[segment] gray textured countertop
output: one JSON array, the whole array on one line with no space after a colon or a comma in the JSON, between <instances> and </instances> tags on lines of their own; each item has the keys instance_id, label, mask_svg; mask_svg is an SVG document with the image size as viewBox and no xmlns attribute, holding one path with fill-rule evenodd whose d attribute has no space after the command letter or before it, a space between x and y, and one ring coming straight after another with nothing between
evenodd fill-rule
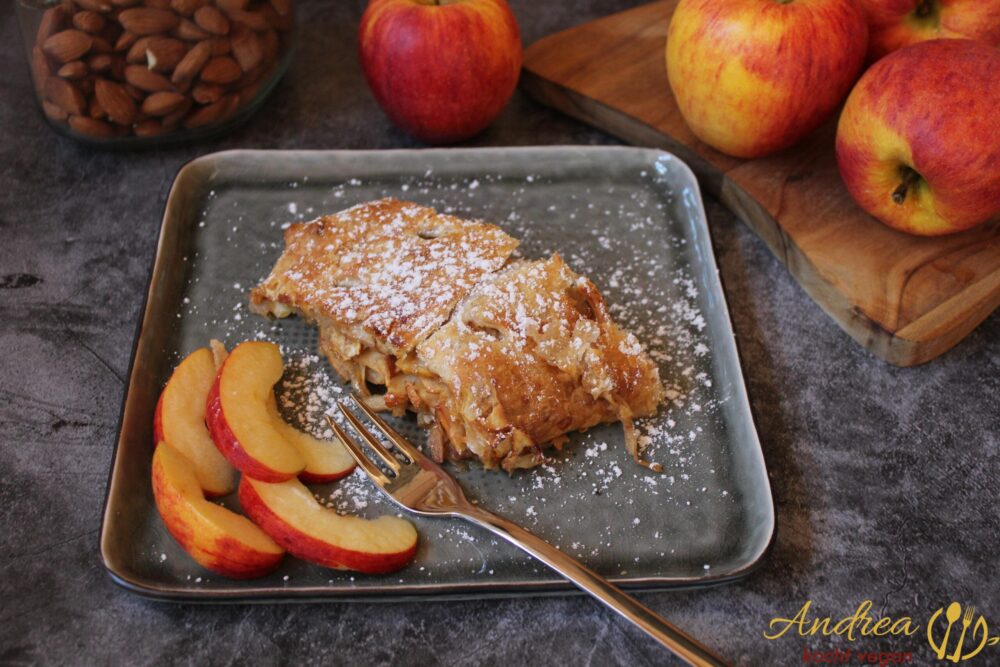
<instances>
[{"instance_id":1,"label":"gray textured countertop","mask_svg":"<svg viewBox=\"0 0 1000 667\"><path fill-rule=\"evenodd\" d=\"M355 30L364 2L300 1L301 47L289 75L251 123L224 139L195 147L125 154L91 152L51 132L35 108L12 7L0 14L0 415L0 664L307 663L330 664L663 664L669 661L655 645L581 596L432 603L209 607L148 602L116 587L103 572L97 552L100 515L131 346L165 197L177 168L196 155L229 148L384 148L414 145L382 116L364 85L355 54ZM873 612L925 620L930 612L954 599L970 602L1000 624L1000 586L997 579L1000 413L1000 317L996 313L955 349L923 368L890 368L857 346L807 297L760 241L719 204L708 201L709 218L771 479L779 525L776 546L762 569L744 582L708 590L642 595L645 602L738 664L801 664L803 647L914 651L919 663L929 656L922 634L885 640L787 637L768 642L762 635L771 617L793 615L807 599L823 615L848 616L865 598L874 601ZM497 124L472 145L614 144L609 137L545 110L518 93ZM608 0L544 3L513 0L527 44L550 32L635 4ZM975 664L1000 663L1000 646L992 656Z\"/></svg>"}]
</instances>

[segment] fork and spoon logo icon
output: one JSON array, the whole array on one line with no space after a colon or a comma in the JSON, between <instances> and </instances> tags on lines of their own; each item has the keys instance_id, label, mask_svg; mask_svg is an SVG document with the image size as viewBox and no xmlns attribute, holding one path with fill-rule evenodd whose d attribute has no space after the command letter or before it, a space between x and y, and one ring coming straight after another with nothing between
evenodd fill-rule
<instances>
[{"instance_id":1,"label":"fork and spoon logo icon","mask_svg":"<svg viewBox=\"0 0 1000 667\"><path fill-rule=\"evenodd\" d=\"M929 645L935 652L938 660L949 660L954 663L966 660L976 656L987 646L992 646L1000 642L1000 637L990 637L988 624L982 615L977 616L975 607L971 605L965 607L964 612L962 606L957 602L953 602L945 609L938 609L931 617L927 626L927 636ZM935 638L936 629L935 625L943 611L947 624L940 642ZM957 632L957 639L952 650L948 651L949 645Z\"/></svg>"}]
</instances>

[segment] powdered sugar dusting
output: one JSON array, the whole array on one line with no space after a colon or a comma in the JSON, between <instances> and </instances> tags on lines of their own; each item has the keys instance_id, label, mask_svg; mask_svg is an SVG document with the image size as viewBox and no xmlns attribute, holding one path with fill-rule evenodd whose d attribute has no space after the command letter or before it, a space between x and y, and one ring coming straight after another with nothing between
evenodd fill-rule
<instances>
[{"instance_id":1,"label":"powdered sugar dusting","mask_svg":"<svg viewBox=\"0 0 1000 667\"><path fill-rule=\"evenodd\" d=\"M264 277L283 248L282 227L386 196L410 199L445 213L491 221L522 242L517 254L532 259L559 253L572 270L591 279L602 292L616 321L635 335L622 341L623 354L643 347L658 364L668 401L656 417L638 422L638 437L646 457L665 466L662 475L636 465L621 446L621 426L602 426L572 436L563 450L537 469L514 473L484 472L477 466L449 465L473 500L518 522L606 574L704 576L706 563L717 573L715 537L714 527L730 525L740 513L728 452L727 404L733 389L720 382L714 369L713 320L707 307L705 276L699 273L692 233L678 216L675 195L664 190L656 169L617 174L608 180L566 181L552 165L518 175L491 173L456 176L431 167L411 170L413 175L373 181L360 175L337 182L299 181L266 192L219 185L207 199L197 227L201 240L183 260L192 270L177 313L180 336L175 358L217 336L231 346L242 340L274 340L282 346L287 372L278 389L279 405L291 423L320 437L333 438L324 418L348 392L316 350L316 331L296 319L269 321L247 312L247 290ZM401 579L416 584L474 579L506 581L549 576L543 567L478 529L454 520L415 519L422 543L415 564L391 578L357 576L288 562L275 577L293 572L289 585L367 586ZM341 481L312 487L318 500L334 511L371 517L401 512L358 472ZM390 285L420 284L404 261L388 256L380 270ZM427 435L409 417L392 422L413 441L422 446ZM163 566L180 567L184 560L169 542L155 547L169 556ZM371 315L353 304L357 319ZM526 316L517 329L532 327ZM184 574L203 573L193 566Z\"/></svg>"}]
</instances>

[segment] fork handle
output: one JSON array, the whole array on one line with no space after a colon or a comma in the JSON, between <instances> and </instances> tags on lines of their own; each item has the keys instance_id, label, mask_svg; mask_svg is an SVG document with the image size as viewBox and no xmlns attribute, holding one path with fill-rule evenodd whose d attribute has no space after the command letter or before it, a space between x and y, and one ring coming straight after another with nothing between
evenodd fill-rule
<instances>
[{"instance_id":1,"label":"fork handle","mask_svg":"<svg viewBox=\"0 0 1000 667\"><path fill-rule=\"evenodd\" d=\"M477 507L472 507L470 511L463 512L463 517L495 534L527 552L558 572L585 592L593 596L607 607L631 622L687 663L699 667L728 665L725 661L714 654L707 648L613 584L578 561L516 524Z\"/></svg>"}]
</instances>

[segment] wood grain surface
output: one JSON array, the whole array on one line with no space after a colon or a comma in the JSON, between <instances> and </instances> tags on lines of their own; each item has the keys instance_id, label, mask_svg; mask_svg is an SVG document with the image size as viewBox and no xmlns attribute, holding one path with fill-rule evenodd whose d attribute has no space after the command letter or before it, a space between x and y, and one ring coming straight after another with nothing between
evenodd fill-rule
<instances>
[{"instance_id":1,"label":"wood grain surface","mask_svg":"<svg viewBox=\"0 0 1000 667\"><path fill-rule=\"evenodd\" d=\"M667 28L675 0L644 5L546 37L526 49L521 86L538 100L635 145L662 147L684 159L698 176L704 190L718 198L756 232L781 259L809 295L855 340L890 363L906 366L927 362L957 344L1000 304L1000 220L954 236L934 238L912 237L885 227L860 209L850 198L838 174L833 149L835 118L793 148L763 159L743 160L724 155L697 140L682 119L667 83L664 52Z\"/></svg>"}]
</instances>

